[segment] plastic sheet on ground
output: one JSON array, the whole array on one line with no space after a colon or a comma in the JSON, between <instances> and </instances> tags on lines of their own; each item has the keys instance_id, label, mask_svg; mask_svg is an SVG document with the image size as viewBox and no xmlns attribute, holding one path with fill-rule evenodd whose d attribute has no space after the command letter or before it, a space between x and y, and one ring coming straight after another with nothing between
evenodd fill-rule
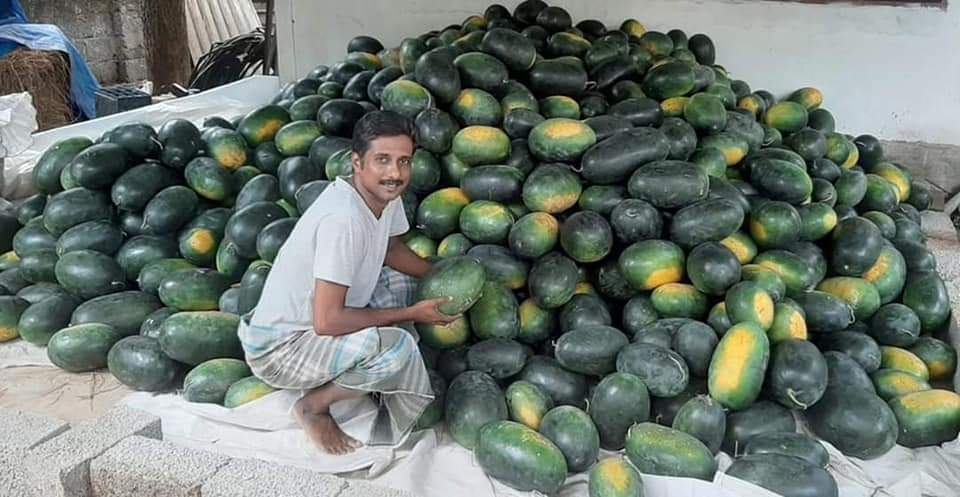
<instances>
[{"instance_id":1,"label":"plastic sheet on ground","mask_svg":"<svg viewBox=\"0 0 960 497\"><path fill-rule=\"evenodd\" d=\"M423 497L447 497L451 495L469 495L473 497L500 497L528 495L496 482L485 475L469 451L460 446L439 429L414 433L398 448L364 448L346 456L331 456L314 449L288 412L300 393L292 391L280 391L233 410L210 404L192 404L173 394L156 395L135 392L124 400L130 405L162 416L165 438L188 447L219 452L235 457L257 458L317 471L367 479L379 485L406 490ZM940 447L912 450L897 446L883 457L869 461L848 458L825 442L832 459L828 469L836 478L842 497L953 497L960 494L960 441L952 441ZM718 472L713 482L644 475L644 496L649 497L775 497L773 493ZM347 433L359 439L369 431L376 408L370 400L362 399L346 405L337 404L332 413ZM559 497L583 497L587 495L586 474L570 476ZM721 470L729 466L731 459L722 453L717 459ZM614 455L605 451L600 457Z\"/></svg>"},{"instance_id":2,"label":"plastic sheet on ground","mask_svg":"<svg viewBox=\"0 0 960 497\"><path fill-rule=\"evenodd\" d=\"M314 449L289 413L300 393L283 390L232 410L217 405L189 403L177 394L130 393L106 372L70 374L53 367L44 350L21 340L0 344L0 379L6 387L0 389L0 406L26 409L69 419L85 419L100 414L117 401L160 415L165 439L184 446L244 458L255 458L348 477L365 479L383 486L406 490L423 497L448 497L455 494L476 497L506 497L531 495L514 490L487 477L471 454L440 429L416 432L397 448L364 448L346 456L331 456ZM847 457L823 441L832 459L828 468L838 483L841 497L954 497L960 494L960 438L942 445L912 450L897 445L881 458L867 461ZM777 497L771 492L718 472L713 482L644 475L645 497ZM365 398L334 406L333 414L347 433L359 439L369 433L376 405ZM587 497L587 475L580 474L569 477L558 497ZM721 472L729 466L731 459L720 453L718 461ZM958 330L955 321L949 333L956 347ZM17 382L28 374L32 376L29 389ZM605 451L601 457L614 455Z\"/></svg>"}]
</instances>

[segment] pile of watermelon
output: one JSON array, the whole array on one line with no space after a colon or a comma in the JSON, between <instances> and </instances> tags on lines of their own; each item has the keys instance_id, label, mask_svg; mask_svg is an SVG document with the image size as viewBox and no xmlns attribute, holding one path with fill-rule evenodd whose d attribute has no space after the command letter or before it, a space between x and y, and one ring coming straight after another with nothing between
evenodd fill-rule
<instances>
[{"instance_id":1,"label":"pile of watermelon","mask_svg":"<svg viewBox=\"0 0 960 497\"><path fill-rule=\"evenodd\" d=\"M819 90L804 87L782 98L731 78L715 60L715 44L705 34L648 31L632 18L613 30L597 20L574 23L563 8L526 0L512 12L497 4L459 24L406 39L393 49L366 35L351 39L345 59L286 86L272 103L230 120L211 116L200 129L185 120L171 120L157 130L142 124L121 125L95 141L74 137L51 146L33 171L37 194L0 221L8 251L0 260L0 341L18 337L46 347L53 364L72 372L106 368L132 388L149 391L181 389L188 400L238 406L272 390L250 374L235 334L239 317L255 307L273 260L298 219L333 178L351 174L350 139L355 121L375 108L396 111L414 119L417 137L411 180L402 200L413 228L404 241L436 266L419 285L419 298L453 297L441 310L461 317L447 326L417 326L436 397L417 425L423 429L443 423L456 442L472 451L487 474L516 489L555 493L571 473L590 471L590 496L642 496L641 473L713 479L721 449L736 459L727 473L785 495L837 495L824 446L798 429L795 411L814 434L850 456L871 460L898 444L916 448L955 439L960 429L960 398L951 387L957 354L943 338L950 316L949 298L919 224L931 194L902 165L886 161L877 138L840 134ZM626 455L600 459L601 449Z\"/></svg>"}]
</instances>

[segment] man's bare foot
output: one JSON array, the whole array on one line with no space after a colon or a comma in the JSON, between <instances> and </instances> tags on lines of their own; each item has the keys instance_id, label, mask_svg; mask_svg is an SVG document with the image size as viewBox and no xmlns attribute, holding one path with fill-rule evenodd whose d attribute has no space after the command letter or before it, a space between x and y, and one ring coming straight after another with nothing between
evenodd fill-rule
<instances>
[{"instance_id":1,"label":"man's bare foot","mask_svg":"<svg viewBox=\"0 0 960 497\"><path fill-rule=\"evenodd\" d=\"M294 410L295 417L311 441L322 451L336 455L346 454L352 452L362 444L342 431L331 416L327 413L316 413L308 412L298 403Z\"/></svg>"}]
</instances>

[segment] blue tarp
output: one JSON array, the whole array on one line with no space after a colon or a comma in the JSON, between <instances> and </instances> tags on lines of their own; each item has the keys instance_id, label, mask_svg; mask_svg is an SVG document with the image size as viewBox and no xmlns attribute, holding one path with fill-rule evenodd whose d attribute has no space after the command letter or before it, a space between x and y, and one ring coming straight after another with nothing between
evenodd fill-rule
<instances>
[{"instance_id":1,"label":"blue tarp","mask_svg":"<svg viewBox=\"0 0 960 497\"><path fill-rule=\"evenodd\" d=\"M18 0L0 0L0 25L12 23L24 23L28 22L27 18L23 9Z\"/></svg>"},{"instance_id":2,"label":"blue tarp","mask_svg":"<svg viewBox=\"0 0 960 497\"><path fill-rule=\"evenodd\" d=\"M0 58L17 48L22 46L35 50L60 51L68 54L71 70L71 95L76 117L91 119L96 117L95 93L99 88L98 82L86 64L83 58L69 38L57 26L44 24L29 24L19 0L0 0Z\"/></svg>"}]
</instances>

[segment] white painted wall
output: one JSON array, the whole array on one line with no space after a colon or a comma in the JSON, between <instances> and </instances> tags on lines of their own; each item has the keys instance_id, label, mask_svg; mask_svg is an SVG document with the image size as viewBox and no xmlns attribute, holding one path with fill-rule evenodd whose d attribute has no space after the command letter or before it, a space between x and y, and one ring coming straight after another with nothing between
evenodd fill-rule
<instances>
[{"instance_id":1,"label":"white painted wall","mask_svg":"<svg viewBox=\"0 0 960 497\"><path fill-rule=\"evenodd\" d=\"M718 47L718 60L734 77L781 95L801 86L816 86L825 93L825 106L836 116L840 130L853 134L870 133L882 138L960 145L960 19L960 8L953 4L947 11L934 8L804 4L757 0L568 0L548 2L567 8L576 21L594 17L616 28L625 17L637 18L650 30L684 29L688 34L706 32ZM280 74L286 80L301 76L319 63L333 63L343 58L348 40L356 34L374 35L388 46L398 45L402 38L463 21L468 15L481 13L490 2L473 0L277 0ZM520 0L500 1L512 10Z\"/></svg>"}]
</instances>

